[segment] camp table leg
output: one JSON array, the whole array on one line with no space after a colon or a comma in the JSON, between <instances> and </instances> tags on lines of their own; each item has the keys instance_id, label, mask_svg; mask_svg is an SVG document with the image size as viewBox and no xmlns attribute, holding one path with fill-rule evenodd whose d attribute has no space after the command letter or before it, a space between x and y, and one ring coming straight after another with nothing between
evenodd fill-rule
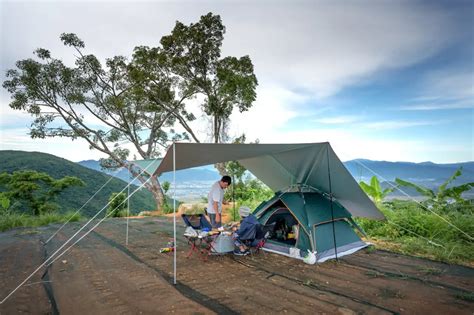
<instances>
[{"instance_id":1,"label":"camp table leg","mask_svg":"<svg viewBox=\"0 0 474 315\"><path fill-rule=\"evenodd\" d=\"M203 260L206 261L208 256L211 255L212 251L217 252L213 246L212 244L217 236L219 235L213 235L215 236L210 236L203 238L204 244L205 242L205 247L201 252L201 253L203 256Z\"/></svg>"},{"instance_id":2,"label":"camp table leg","mask_svg":"<svg viewBox=\"0 0 474 315\"><path fill-rule=\"evenodd\" d=\"M188 238L187 239L188 243L191 247L186 257L189 258L195 251L199 253L199 250L197 244L196 246L196 241L199 239L194 237L190 237Z\"/></svg>"}]
</instances>

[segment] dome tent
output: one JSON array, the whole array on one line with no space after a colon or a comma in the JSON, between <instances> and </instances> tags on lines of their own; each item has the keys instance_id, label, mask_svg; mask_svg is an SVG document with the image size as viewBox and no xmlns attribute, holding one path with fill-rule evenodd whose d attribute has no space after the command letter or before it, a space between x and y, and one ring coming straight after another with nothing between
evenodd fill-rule
<instances>
[{"instance_id":1,"label":"dome tent","mask_svg":"<svg viewBox=\"0 0 474 315\"><path fill-rule=\"evenodd\" d=\"M351 214L337 202L333 201L331 211L331 202L329 198L320 192L314 191L303 192L299 191L295 192L277 192L273 198L257 207L254 213L262 225L270 225L284 219L289 227L296 222L299 228L294 243L268 239L263 249L273 252L301 259L306 255L308 251L316 253L316 261L321 262L333 258L347 255L367 246L354 231L354 228L360 229L353 220Z\"/></svg>"}]
</instances>

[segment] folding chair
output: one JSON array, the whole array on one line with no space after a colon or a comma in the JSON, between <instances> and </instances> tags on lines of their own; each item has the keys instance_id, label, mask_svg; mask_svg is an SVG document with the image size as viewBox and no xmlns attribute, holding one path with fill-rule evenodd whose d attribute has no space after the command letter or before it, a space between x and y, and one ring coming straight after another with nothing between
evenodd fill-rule
<instances>
[{"instance_id":1,"label":"folding chair","mask_svg":"<svg viewBox=\"0 0 474 315\"><path fill-rule=\"evenodd\" d=\"M267 239L271 237L275 228L275 222L271 223L273 224L263 225L259 225L257 228L256 235L256 239L260 241L254 246L254 251L255 253L259 253L262 248L263 248L265 244ZM253 254L251 250L250 252L252 254Z\"/></svg>"},{"instance_id":2,"label":"folding chair","mask_svg":"<svg viewBox=\"0 0 474 315\"><path fill-rule=\"evenodd\" d=\"M207 228L212 230L212 226L203 214L194 214L192 215L182 214L182 217L184 222L186 226L189 226L196 230L201 230Z\"/></svg>"},{"instance_id":3,"label":"folding chair","mask_svg":"<svg viewBox=\"0 0 474 315\"><path fill-rule=\"evenodd\" d=\"M182 218L187 228L191 228L191 231L194 231L194 233L184 234L184 235L187 240L189 246L190 244L190 249L187 255L188 259L194 252L203 253L202 247L203 243L203 238L199 236L201 231L206 229L211 230L212 228L211 224L207 221L206 217L202 214L190 215L182 214ZM205 239L205 246L204 251L208 252L212 249L212 245Z\"/></svg>"}]
</instances>

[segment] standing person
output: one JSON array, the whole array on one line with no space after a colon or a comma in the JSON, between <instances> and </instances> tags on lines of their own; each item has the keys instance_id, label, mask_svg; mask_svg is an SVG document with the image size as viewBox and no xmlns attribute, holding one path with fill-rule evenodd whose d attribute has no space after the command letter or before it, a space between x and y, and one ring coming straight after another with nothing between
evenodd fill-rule
<instances>
[{"instance_id":1,"label":"standing person","mask_svg":"<svg viewBox=\"0 0 474 315\"><path fill-rule=\"evenodd\" d=\"M207 211L210 218L211 224L213 228L219 227L221 224L222 205L224 196L224 191L231 183L231 177L226 175L222 177L220 181L215 182L211 188L210 192L208 194L208 204Z\"/></svg>"}]
</instances>

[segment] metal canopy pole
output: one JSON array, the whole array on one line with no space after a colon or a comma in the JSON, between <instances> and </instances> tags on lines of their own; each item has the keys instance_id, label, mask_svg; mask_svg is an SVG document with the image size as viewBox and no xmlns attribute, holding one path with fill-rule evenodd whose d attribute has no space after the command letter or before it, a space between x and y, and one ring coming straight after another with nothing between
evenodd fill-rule
<instances>
[{"instance_id":1,"label":"metal canopy pole","mask_svg":"<svg viewBox=\"0 0 474 315\"><path fill-rule=\"evenodd\" d=\"M233 173L232 178L233 176L232 181L233 185L232 186L232 190L233 212L233 219L234 221L236 217L235 204L235 185L236 187L235 177ZM222 219L221 220L222 222Z\"/></svg>"},{"instance_id":2,"label":"metal canopy pole","mask_svg":"<svg viewBox=\"0 0 474 315\"><path fill-rule=\"evenodd\" d=\"M126 245L128 245L129 231L129 224L130 206L130 188L131 182L129 182L127 189L127 216L126 233ZM129 179L132 179L130 176Z\"/></svg>"},{"instance_id":3,"label":"metal canopy pole","mask_svg":"<svg viewBox=\"0 0 474 315\"><path fill-rule=\"evenodd\" d=\"M176 263L177 253L176 232L176 175L175 177L176 169L176 154L175 143L173 140L173 185L174 189L173 194L173 214L174 212L173 220L174 238L173 242L174 250L174 283L176 286Z\"/></svg>"}]
</instances>

